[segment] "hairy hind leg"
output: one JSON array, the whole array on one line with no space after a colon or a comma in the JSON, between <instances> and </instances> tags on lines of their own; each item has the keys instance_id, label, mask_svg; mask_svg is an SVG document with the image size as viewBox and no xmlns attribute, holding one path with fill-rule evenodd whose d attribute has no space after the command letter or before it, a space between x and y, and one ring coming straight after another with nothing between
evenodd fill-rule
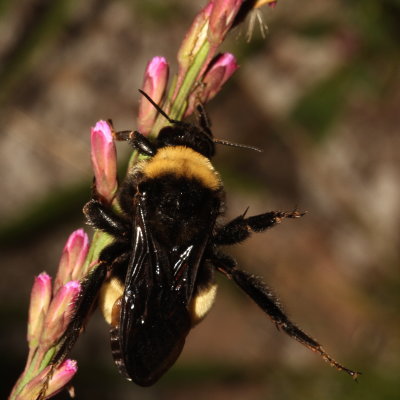
<instances>
[{"instance_id":1,"label":"hairy hind leg","mask_svg":"<svg viewBox=\"0 0 400 400\"><path fill-rule=\"evenodd\" d=\"M230 257L221 253L215 255L211 262L216 268L230 279L232 279L272 320L279 330L281 329L292 338L296 340L314 352L319 353L324 360L337 369L345 372L355 379L357 378L360 373L347 368L335 361L322 347L318 342L313 339L299 328L287 317L277 299L267 285L259 278L245 271L241 270L236 267L236 262Z\"/></svg>"}]
</instances>

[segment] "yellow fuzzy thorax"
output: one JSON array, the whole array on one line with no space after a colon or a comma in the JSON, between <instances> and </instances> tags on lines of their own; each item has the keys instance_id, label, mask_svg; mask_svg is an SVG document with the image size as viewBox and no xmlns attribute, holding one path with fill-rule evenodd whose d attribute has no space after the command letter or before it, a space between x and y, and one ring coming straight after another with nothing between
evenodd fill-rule
<instances>
[{"instance_id":1,"label":"yellow fuzzy thorax","mask_svg":"<svg viewBox=\"0 0 400 400\"><path fill-rule=\"evenodd\" d=\"M165 174L170 174L191 179L197 179L206 187L212 190L218 190L222 185L219 175L215 170L208 158L190 148L183 146L168 146L158 150L154 157L140 163L139 167L147 178L157 178Z\"/></svg>"}]
</instances>

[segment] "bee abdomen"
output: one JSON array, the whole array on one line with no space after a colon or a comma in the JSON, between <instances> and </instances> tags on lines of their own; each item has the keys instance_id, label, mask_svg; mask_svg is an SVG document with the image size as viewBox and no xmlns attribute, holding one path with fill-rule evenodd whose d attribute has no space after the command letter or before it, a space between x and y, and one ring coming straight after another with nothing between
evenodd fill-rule
<instances>
[{"instance_id":1,"label":"bee abdomen","mask_svg":"<svg viewBox=\"0 0 400 400\"><path fill-rule=\"evenodd\" d=\"M126 379L130 381L132 380L129 375L125 367L125 365L122 351L120 343L120 339L119 326L115 326L117 327L112 327L110 330L110 338L111 350L114 361L118 369L121 374L125 375Z\"/></svg>"}]
</instances>

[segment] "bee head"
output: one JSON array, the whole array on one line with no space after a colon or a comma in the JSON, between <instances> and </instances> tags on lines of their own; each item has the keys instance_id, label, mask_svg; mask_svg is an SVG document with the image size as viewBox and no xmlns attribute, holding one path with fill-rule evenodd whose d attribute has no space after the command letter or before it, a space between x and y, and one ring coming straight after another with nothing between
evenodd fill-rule
<instances>
[{"instance_id":1,"label":"bee head","mask_svg":"<svg viewBox=\"0 0 400 400\"><path fill-rule=\"evenodd\" d=\"M174 120L173 125L162 128L158 136L158 143L159 147L172 146L184 146L188 147L210 159L215 153L215 145L211 133L195 125Z\"/></svg>"},{"instance_id":2,"label":"bee head","mask_svg":"<svg viewBox=\"0 0 400 400\"><path fill-rule=\"evenodd\" d=\"M139 91L154 107L160 114L166 118L171 125L165 127L160 130L157 140L157 144L159 148L170 146L184 146L189 147L208 158L211 158L215 153L215 147L213 138L205 112L201 105L198 106L200 125L196 125L172 119L163 111L161 107L152 100L148 94L141 90Z\"/></svg>"}]
</instances>

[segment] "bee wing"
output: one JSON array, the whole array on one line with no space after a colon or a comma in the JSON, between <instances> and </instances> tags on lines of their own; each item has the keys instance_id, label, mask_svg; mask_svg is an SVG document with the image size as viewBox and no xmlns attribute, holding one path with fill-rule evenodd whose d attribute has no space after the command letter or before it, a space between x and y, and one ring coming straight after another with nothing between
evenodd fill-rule
<instances>
[{"instance_id":1,"label":"bee wing","mask_svg":"<svg viewBox=\"0 0 400 400\"><path fill-rule=\"evenodd\" d=\"M208 233L204 234L195 241L185 245L175 246L171 249L166 249L156 241L146 223L146 214L143 203L137 204L135 227L133 237L133 252L128 269L125 284L125 289L120 304L119 320L114 322L111 337L114 359L121 372L138 384L146 386L152 384L174 363L181 352L187 335L191 327L190 317L187 307L192 295L198 268L203 256L204 250L208 240Z\"/></svg>"}]
</instances>

